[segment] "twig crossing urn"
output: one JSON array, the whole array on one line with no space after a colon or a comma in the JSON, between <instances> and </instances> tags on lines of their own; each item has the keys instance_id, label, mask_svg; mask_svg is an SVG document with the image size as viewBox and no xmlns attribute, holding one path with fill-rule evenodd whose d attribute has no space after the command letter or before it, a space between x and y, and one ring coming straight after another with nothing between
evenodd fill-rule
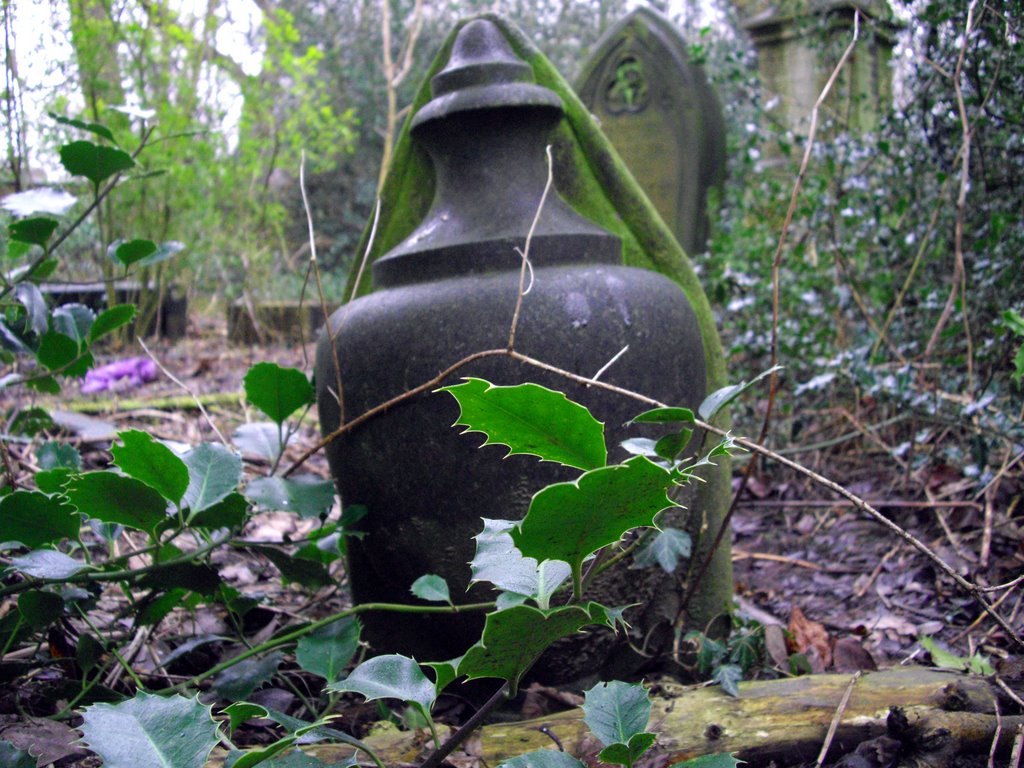
<instances>
[{"instance_id":1,"label":"twig crossing urn","mask_svg":"<svg viewBox=\"0 0 1024 768\"><path fill-rule=\"evenodd\" d=\"M560 96L535 82L531 66L516 56L498 24L480 18L461 27L446 66L431 81L433 98L412 118L412 139L429 154L433 167L434 200L427 215L406 238L373 265L374 291L337 310L319 342L316 367L320 423L324 434L423 383L474 352L508 348L516 305L521 305L514 336L515 351L584 377L593 377L614 358L600 380L676 405L696 407L705 395L705 356L695 315L680 286L655 272L623 266L620 239L575 211L557 195L558 179L540 207L550 171L545 149L564 112ZM445 577L456 605L494 598L493 593L470 585L470 562L483 519L517 519L525 515L531 496L549 483L574 479L565 469L529 456L505 456L502 447L478 448L484 438L453 427L460 409L448 393L425 391L358 424L328 445L327 454L344 506L362 505L368 512L348 541L348 573L354 602L415 603L410 584L426 573ZM554 683L608 673L626 673L640 662L635 647L666 645L673 628L652 618L666 614L657 604L678 587L678 577L657 569L631 570L625 565L607 570L592 584L592 598L611 606L636 605L628 613L637 636L626 638L602 631L576 638L541 658L534 677ZM434 617L404 613L364 613L364 636L374 651L410 654L422 662L454 659L480 638L483 614ZM638 431L623 426L644 407L632 400L497 354L464 365L447 384L472 376L505 386L530 381L568 394L605 423L611 462L627 457L618 444ZM520 297L522 257L536 216L529 248L529 292Z\"/></svg>"}]
</instances>

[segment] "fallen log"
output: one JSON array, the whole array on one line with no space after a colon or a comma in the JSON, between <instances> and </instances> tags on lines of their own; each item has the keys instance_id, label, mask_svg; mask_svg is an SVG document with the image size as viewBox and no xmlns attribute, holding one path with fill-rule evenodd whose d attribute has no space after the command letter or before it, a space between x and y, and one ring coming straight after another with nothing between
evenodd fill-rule
<instances>
[{"instance_id":1,"label":"fallen log","mask_svg":"<svg viewBox=\"0 0 1024 768\"><path fill-rule=\"evenodd\" d=\"M663 766L705 754L731 753L752 766L785 765L815 762L853 676L832 674L741 683L739 697L729 697L718 687L663 684L655 686L649 730L658 733L652 765ZM922 766L945 766L953 754L988 752L998 729L1000 733L997 755L1009 756L1015 735L1024 723L1022 715L997 716L995 689L985 678L940 670L912 667L863 674L853 684L829 748L827 763L832 763L864 742L886 735L891 711L898 710L901 727L900 740L913 747L915 754L900 754ZM561 748L593 765L601 746L589 733L579 709L521 722L484 726L448 759L458 766L496 766L504 760L532 750ZM388 765L416 763L430 750L424 733L395 732L371 736L365 741ZM302 748L329 764L352 755L351 746L316 744Z\"/></svg>"}]
</instances>

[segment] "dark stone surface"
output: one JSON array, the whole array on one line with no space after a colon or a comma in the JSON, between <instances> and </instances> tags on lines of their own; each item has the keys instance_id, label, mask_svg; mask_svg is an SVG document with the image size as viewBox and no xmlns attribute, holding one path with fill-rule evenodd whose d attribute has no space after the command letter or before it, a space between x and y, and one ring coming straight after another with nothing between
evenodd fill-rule
<instances>
[{"instance_id":1,"label":"dark stone surface","mask_svg":"<svg viewBox=\"0 0 1024 768\"><path fill-rule=\"evenodd\" d=\"M423 223L374 267L379 290L340 309L332 318L346 417L351 418L424 382L467 354L506 346L518 292L522 248L545 184L544 138L560 114L506 63L490 70L511 92L476 82L475 99L451 99L443 76L440 97L455 109L423 108L414 131L430 152L439 176L434 204ZM467 592L474 537L482 528L481 518L518 519L524 515L532 495L549 483L573 479L580 473L524 456L505 458L503 448L477 448L484 438L452 427L460 410L450 394L434 393L420 395L371 419L328 446L327 455L344 504L365 504L369 513L360 525L367 536L349 541L349 576L355 601L415 602L408 588L422 574L444 575L458 604L491 596L480 587ZM592 376L628 344L629 350L601 379L670 403L695 407L704 396L706 376L703 345L695 315L679 286L655 272L621 266L619 240L579 215L551 192L529 250L535 271L532 288L524 300L515 349L580 375ZM483 615L437 618L381 613L364 615L365 636L375 651L411 654L421 661L453 659L479 639ZM623 566L604 573L587 596L613 606L635 603L633 644L663 650L678 600L678 580L657 570L632 571ZM629 399L579 385L504 357L491 357L465 367L458 374L507 385L530 381L557 389L587 406L605 423L611 463L625 458L618 441L640 433L622 426L644 408ZM553 683L634 671L640 659L607 631L571 639L541 660L533 676ZM326 337L319 343L316 369L321 429L328 434L340 421L334 353ZM669 523L693 530L701 520L682 511ZM476 44L482 32L475 21L462 30ZM457 41L453 57L463 69L469 57Z\"/></svg>"},{"instance_id":2,"label":"dark stone surface","mask_svg":"<svg viewBox=\"0 0 1024 768\"><path fill-rule=\"evenodd\" d=\"M721 105L700 67L690 62L686 42L669 20L649 8L638 8L607 32L584 67L576 89L582 100L600 121L601 127L685 250L691 256L704 252L709 233L708 192L723 185L725 170L725 129Z\"/></svg>"}]
</instances>

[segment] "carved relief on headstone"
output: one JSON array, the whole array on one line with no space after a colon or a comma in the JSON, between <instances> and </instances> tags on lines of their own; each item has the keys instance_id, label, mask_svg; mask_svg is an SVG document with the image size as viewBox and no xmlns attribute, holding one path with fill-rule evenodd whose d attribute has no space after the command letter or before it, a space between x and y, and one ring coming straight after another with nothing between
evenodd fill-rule
<instances>
[{"instance_id":1,"label":"carved relief on headstone","mask_svg":"<svg viewBox=\"0 0 1024 768\"><path fill-rule=\"evenodd\" d=\"M722 109L701 68L689 61L686 42L668 19L647 8L638 8L623 19L601 39L578 80L577 91L582 101L599 120L601 127L688 255L704 252L709 231L707 207L708 190L721 187L725 171L725 139Z\"/></svg>"}]
</instances>

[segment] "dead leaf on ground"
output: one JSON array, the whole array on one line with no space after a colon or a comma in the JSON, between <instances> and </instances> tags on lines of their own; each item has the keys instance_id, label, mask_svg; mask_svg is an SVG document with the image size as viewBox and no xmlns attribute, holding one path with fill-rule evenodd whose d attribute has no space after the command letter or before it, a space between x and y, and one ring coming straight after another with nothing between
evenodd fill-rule
<instances>
[{"instance_id":1,"label":"dead leaf on ground","mask_svg":"<svg viewBox=\"0 0 1024 768\"><path fill-rule=\"evenodd\" d=\"M817 673L829 667L832 661L831 639L823 624L808 619L799 607L793 606L790 615L788 628L796 652L804 653L815 669L817 665L815 659L822 665L822 670L814 669Z\"/></svg>"},{"instance_id":2,"label":"dead leaf on ground","mask_svg":"<svg viewBox=\"0 0 1024 768\"><path fill-rule=\"evenodd\" d=\"M24 750L37 760L37 765L48 765L69 756L86 754L84 750L76 743L80 737L79 733L64 723L40 718L28 718L23 721L6 726L0 727L0 738L9 742L19 749Z\"/></svg>"},{"instance_id":3,"label":"dead leaf on ground","mask_svg":"<svg viewBox=\"0 0 1024 768\"><path fill-rule=\"evenodd\" d=\"M832 649L833 655L833 667L836 672L846 672L850 673L861 670L868 671L873 671L877 669L877 665L869 652L863 647L859 641L851 637L846 637L837 639Z\"/></svg>"}]
</instances>

